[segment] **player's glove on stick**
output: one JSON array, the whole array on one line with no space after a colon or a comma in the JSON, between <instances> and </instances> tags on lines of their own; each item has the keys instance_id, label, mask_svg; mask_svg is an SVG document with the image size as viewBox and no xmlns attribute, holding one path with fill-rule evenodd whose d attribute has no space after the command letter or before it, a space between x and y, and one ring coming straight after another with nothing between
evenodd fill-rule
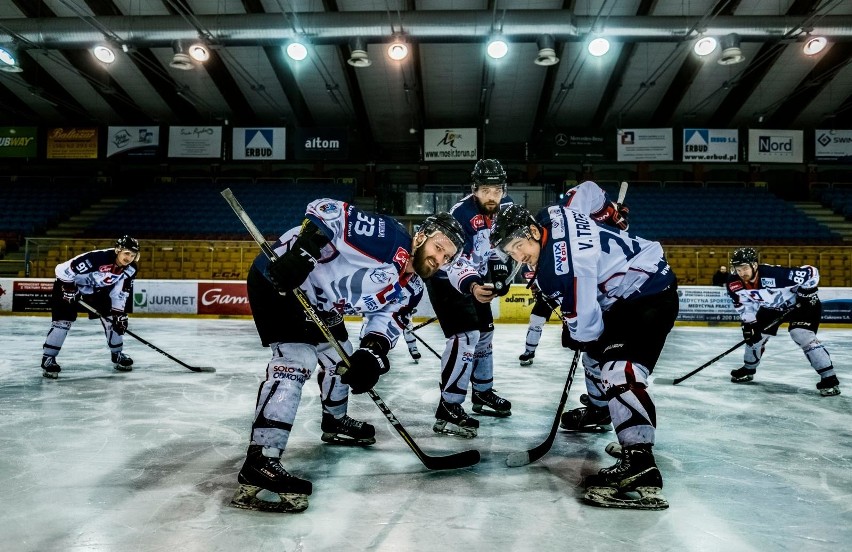
<instances>
[{"instance_id":1,"label":"player's glove on stick","mask_svg":"<svg viewBox=\"0 0 852 552\"><path fill-rule=\"evenodd\" d=\"M797 289L796 303L802 307L806 307L815 306L819 300L816 287L810 288L800 288Z\"/></svg>"},{"instance_id":2,"label":"player's glove on stick","mask_svg":"<svg viewBox=\"0 0 852 552\"><path fill-rule=\"evenodd\" d=\"M369 335L361 341L361 347L350 355L350 365L346 373L341 376L341 382L350 386L353 394L360 394L371 390L376 384L381 376L389 371L390 364L386 355L390 345L383 339L377 339Z\"/></svg>"},{"instance_id":3,"label":"player's glove on stick","mask_svg":"<svg viewBox=\"0 0 852 552\"><path fill-rule=\"evenodd\" d=\"M67 302L73 304L78 300L80 295L76 283L72 282L62 282L62 299Z\"/></svg>"},{"instance_id":4,"label":"player's glove on stick","mask_svg":"<svg viewBox=\"0 0 852 552\"><path fill-rule=\"evenodd\" d=\"M124 312L113 309L111 312L111 320L113 329L116 333L120 335L124 335L128 328L129 321L127 316Z\"/></svg>"},{"instance_id":5,"label":"player's glove on stick","mask_svg":"<svg viewBox=\"0 0 852 552\"><path fill-rule=\"evenodd\" d=\"M504 296L510 291L510 283L507 281L509 277L509 267L506 261L498 259L491 259L488 263L488 279L490 283L493 283L495 292L498 296Z\"/></svg>"},{"instance_id":6,"label":"player's glove on stick","mask_svg":"<svg viewBox=\"0 0 852 552\"><path fill-rule=\"evenodd\" d=\"M755 345L761 340L762 336L761 330L758 326L757 322L752 322L750 323L743 323L742 326L743 338L748 345Z\"/></svg>"},{"instance_id":7,"label":"player's glove on stick","mask_svg":"<svg viewBox=\"0 0 852 552\"><path fill-rule=\"evenodd\" d=\"M565 325L563 325L562 334L562 346L573 350L582 352L587 350L594 342L584 342L578 341L571 337L569 328Z\"/></svg>"},{"instance_id":8,"label":"player's glove on stick","mask_svg":"<svg viewBox=\"0 0 852 552\"><path fill-rule=\"evenodd\" d=\"M316 265L318 261L322 247L329 243L328 237L312 222L305 220L302 226L302 230L290 249L277 259L271 261L267 268L267 275L279 292L286 293L300 286L305 280Z\"/></svg>"}]
</instances>

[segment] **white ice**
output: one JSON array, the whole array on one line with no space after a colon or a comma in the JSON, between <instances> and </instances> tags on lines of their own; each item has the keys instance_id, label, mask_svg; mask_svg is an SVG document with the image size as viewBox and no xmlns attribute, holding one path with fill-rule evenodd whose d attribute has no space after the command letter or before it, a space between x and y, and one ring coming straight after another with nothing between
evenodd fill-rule
<instances>
[{"instance_id":1,"label":"white ice","mask_svg":"<svg viewBox=\"0 0 852 552\"><path fill-rule=\"evenodd\" d=\"M730 384L728 372L742 364L738 350L677 386L651 385L658 409L657 456L671 508L659 512L601 509L582 503L582 477L614 462L603 450L615 434L560 434L548 455L528 467L507 468L506 455L541 443L550 429L568 371L570 355L559 346L559 326L548 325L532 367L518 367L526 325L498 324L495 341L496 390L514 404L511 418L482 418L479 436L471 440L433 434L431 427L438 398L438 359L423 346L420 364L413 364L402 341L391 354L393 369L375 388L424 451L437 456L476 447L483 454L481 463L469 469L435 473L426 470L366 395L354 396L349 414L377 426L377 444L368 449L334 447L320 442L320 406L315 380L307 383L284 463L288 471L314 481L309 510L297 515L243 511L229 506L245 451L257 392L268 358L250 321L132 317L130 330L190 365L215 366L216 374L193 373L128 336L125 350L137 361L131 374L113 371L99 323L81 318L73 327L59 358L62 370L59 380L44 380L39 367L42 342L51 322L44 316L0 316L0 532L3 551L140 551L468 551L777 551L849 551L852 541L852 377L852 342L849 329L822 329L819 334L834 360L845 394L824 399L815 391L816 375L784 330L772 340L753 384ZM666 379L686 374L741 339L737 326L721 327L676 327L654 374ZM439 352L444 342L436 323L416 333ZM584 388L581 368L570 392L568 406L575 407Z\"/></svg>"}]
</instances>

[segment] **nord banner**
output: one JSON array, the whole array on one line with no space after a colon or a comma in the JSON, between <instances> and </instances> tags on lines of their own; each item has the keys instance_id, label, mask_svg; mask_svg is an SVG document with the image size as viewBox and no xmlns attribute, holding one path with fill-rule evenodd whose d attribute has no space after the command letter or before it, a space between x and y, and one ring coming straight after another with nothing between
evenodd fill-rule
<instances>
[{"instance_id":1,"label":"nord banner","mask_svg":"<svg viewBox=\"0 0 852 552\"><path fill-rule=\"evenodd\" d=\"M748 162L781 163L803 163L803 131L793 130L761 129L749 129Z\"/></svg>"}]
</instances>

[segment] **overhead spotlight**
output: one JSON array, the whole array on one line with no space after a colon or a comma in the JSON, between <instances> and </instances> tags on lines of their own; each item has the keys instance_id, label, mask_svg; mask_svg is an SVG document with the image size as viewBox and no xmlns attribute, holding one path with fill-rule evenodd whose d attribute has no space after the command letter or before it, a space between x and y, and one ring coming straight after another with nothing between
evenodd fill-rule
<instances>
[{"instance_id":1,"label":"overhead spotlight","mask_svg":"<svg viewBox=\"0 0 852 552\"><path fill-rule=\"evenodd\" d=\"M537 46L539 47L539 51L534 63L541 66L552 66L559 62L559 58L556 56L555 47L555 42L551 34L543 34L537 40Z\"/></svg>"},{"instance_id":2,"label":"overhead spotlight","mask_svg":"<svg viewBox=\"0 0 852 552\"><path fill-rule=\"evenodd\" d=\"M813 37L808 40L803 47L803 53L808 56L816 55L824 50L827 45L827 39L824 37Z\"/></svg>"},{"instance_id":3,"label":"overhead spotlight","mask_svg":"<svg viewBox=\"0 0 852 552\"><path fill-rule=\"evenodd\" d=\"M393 41L389 46L387 50L388 56L395 61L402 61L408 54L408 48L401 36L395 34Z\"/></svg>"},{"instance_id":4,"label":"overhead spotlight","mask_svg":"<svg viewBox=\"0 0 852 552\"><path fill-rule=\"evenodd\" d=\"M347 61L347 63L354 67L358 68L369 67L372 63L368 56L366 44L361 37L356 37L351 41L350 46L351 52L350 57Z\"/></svg>"},{"instance_id":5,"label":"overhead spotlight","mask_svg":"<svg viewBox=\"0 0 852 552\"><path fill-rule=\"evenodd\" d=\"M204 43L199 42L193 44L189 46L189 53L190 57L196 61L201 62L205 62L209 60L210 56L210 52L208 48Z\"/></svg>"},{"instance_id":6,"label":"overhead spotlight","mask_svg":"<svg viewBox=\"0 0 852 552\"><path fill-rule=\"evenodd\" d=\"M721 45L722 51L717 63L721 65L731 65L739 63L745 60L745 57L740 48L740 36L735 33L731 33L721 39Z\"/></svg>"},{"instance_id":7,"label":"overhead spotlight","mask_svg":"<svg viewBox=\"0 0 852 552\"><path fill-rule=\"evenodd\" d=\"M287 55L292 59L296 61L300 61L304 60L307 56L307 48L302 42L294 41L289 44L286 48Z\"/></svg>"},{"instance_id":8,"label":"overhead spotlight","mask_svg":"<svg viewBox=\"0 0 852 552\"><path fill-rule=\"evenodd\" d=\"M181 41L175 41L173 44L174 55L170 63L169 62L170 67L180 70L191 70L195 67L192 62L192 58L186 53L186 49L184 45Z\"/></svg>"},{"instance_id":9,"label":"overhead spotlight","mask_svg":"<svg viewBox=\"0 0 852 552\"><path fill-rule=\"evenodd\" d=\"M486 49L487 55L494 59L500 59L506 56L508 52L508 45L501 35L496 34L490 37Z\"/></svg>"},{"instance_id":10,"label":"overhead spotlight","mask_svg":"<svg viewBox=\"0 0 852 552\"><path fill-rule=\"evenodd\" d=\"M596 57L600 57L604 55L608 52L610 48L610 44L608 40L604 38L595 38L590 42L588 46L588 50L590 54Z\"/></svg>"},{"instance_id":11,"label":"overhead spotlight","mask_svg":"<svg viewBox=\"0 0 852 552\"><path fill-rule=\"evenodd\" d=\"M113 50L106 46L102 45L98 45L93 48L93 56L101 62L105 64L111 64L116 61L116 56Z\"/></svg>"},{"instance_id":12,"label":"overhead spotlight","mask_svg":"<svg viewBox=\"0 0 852 552\"><path fill-rule=\"evenodd\" d=\"M718 45L717 41L714 37L706 36L701 38L696 41L693 47L694 52L699 56L706 56L710 54L715 51Z\"/></svg>"},{"instance_id":13,"label":"overhead spotlight","mask_svg":"<svg viewBox=\"0 0 852 552\"><path fill-rule=\"evenodd\" d=\"M7 72L21 72L24 70L19 66L18 61L17 52L12 46L0 46L0 70Z\"/></svg>"}]
</instances>

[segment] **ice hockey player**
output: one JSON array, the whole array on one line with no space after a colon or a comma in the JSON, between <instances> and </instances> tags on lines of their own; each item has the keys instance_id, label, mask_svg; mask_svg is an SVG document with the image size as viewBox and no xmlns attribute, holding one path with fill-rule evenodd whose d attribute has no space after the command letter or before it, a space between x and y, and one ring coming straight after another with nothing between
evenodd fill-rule
<instances>
[{"instance_id":1,"label":"ice hockey player","mask_svg":"<svg viewBox=\"0 0 852 552\"><path fill-rule=\"evenodd\" d=\"M430 300L447 341L441 360L440 395L433 431L468 438L476 437L479 421L467 414L463 407L469 384L473 384L472 401L474 412L501 417L511 415L511 403L494 393L492 343L494 327L490 304L493 299L508 292L513 273L506 263L493 254L489 241L492 218L501 205L511 204L511 199L506 195L507 175L500 162L494 159L478 160L471 174L471 193L453 206L450 212L464 229L465 241L459 261L426 282Z\"/></svg>"},{"instance_id":2,"label":"ice hockey player","mask_svg":"<svg viewBox=\"0 0 852 552\"><path fill-rule=\"evenodd\" d=\"M100 319L103 327L115 370L126 372L132 370L133 360L123 352L123 335L129 326L126 310L128 300L132 295L133 282L138 270L137 264L140 248L137 240L126 235L117 240L113 248L89 251L57 265L55 269L56 278L50 300L52 323L44 343L41 365L43 377L57 379L61 369L56 360L71 327L80 312L88 312L77 302L81 299L102 314ZM95 314L89 313L89 319L99 318Z\"/></svg>"},{"instance_id":3,"label":"ice hockey player","mask_svg":"<svg viewBox=\"0 0 852 552\"><path fill-rule=\"evenodd\" d=\"M461 229L447 212L428 217L413 237L392 217L364 212L345 202L320 198L308 204L302 225L286 231L273 246L278 258L271 262L261 253L252 264L247 279L248 298L260 340L273 354L266 368L266 380L260 384L247 456L238 476L239 487L231 502L235 507L281 512L293 512L307 509L312 483L289 474L281 464L300 401L303 385L321 361L324 418L321 427L325 442L364 445L374 443L375 427L347 416L343 397L369 391L390 367L387 355L403 331L393 315L413 297L403 291L413 280L430 277L440 268L454 261L463 242ZM349 353L350 367L340 376L321 330L310 320L292 290L299 287L331 332ZM365 332L357 350L349 345L343 315L365 315ZM277 500L264 500L260 490L268 491Z\"/></svg>"},{"instance_id":4,"label":"ice hockey player","mask_svg":"<svg viewBox=\"0 0 852 552\"><path fill-rule=\"evenodd\" d=\"M613 201L607 193L594 182L590 181L585 181L568 190L557 204L571 208L589 214L598 223L616 227L622 230L628 230L629 226L628 217L629 209L626 204ZM532 365L536 349L540 341L544 325L549 321L552 311L546 302L541 300L536 293L536 301L531 312L525 344L525 351L519 356L520 366L527 366Z\"/></svg>"},{"instance_id":5,"label":"ice hockey player","mask_svg":"<svg viewBox=\"0 0 852 552\"><path fill-rule=\"evenodd\" d=\"M840 395L840 385L828 352L816 336L821 318L822 308L818 294L819 272L814 266L787 267L758 264L758 255L755 249L747 247L735 250L731 258L732 274L728 277L727 290L742 321L743 337L746 341L743 366L731 371L731 381L737 383L752 381L770 336L776 336L780 323L768 327L786 311L784 321L789 323L788 331L791 338L802 350L812 367L821 378L816 387L822 396Z\"/></svg>"},{"instance_id":6,"label":"ice hockey player","mask_svg":"<svg viewBox=\"0 0 852 552\"><path fill-rule=\"evenodd\" d=\"M584 367L589 406L569 418L577 429L611 418L624 453L616 464L586 478L586 500L598 506L647 509L662 509L669 505L661 495L662 478L651 450L655 442L656 408L648 390L648 377L652 372L678 313L677 283L674 273L666 261L660 244L596 222L586 213L555 205L541 211L537 219L521 206L512 206L499 214L491 232L491 242L497 251L535 270L535 280L544 298L559 306L563 322L562 345L584 354Z\"/></svg>"}]
</instances>

